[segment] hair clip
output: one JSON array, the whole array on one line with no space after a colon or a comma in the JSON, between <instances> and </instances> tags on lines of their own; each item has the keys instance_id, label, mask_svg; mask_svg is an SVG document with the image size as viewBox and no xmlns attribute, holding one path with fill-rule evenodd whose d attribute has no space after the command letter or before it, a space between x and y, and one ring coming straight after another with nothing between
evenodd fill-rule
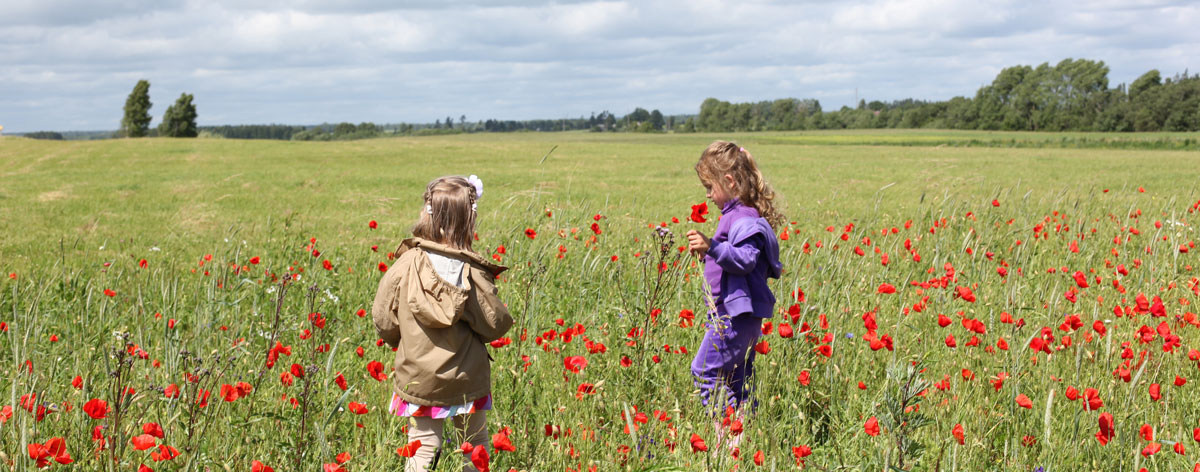
<instances>
[{"instance_id":1,"label":"hair clip","mask_svg":"<svg viewBox=\"0 0 1200 472\"><path fill-rule=\"evenodd\" d=\"M432 215L432 208L431 204L427 204L425 208L426 213Z\"/></svg>"},{"instance_id":2,"label":"hair clip","mask_svg":"<svg viewBox=\"0 0 1200 472\"><path fill-rule=\"evenodd\" d=\"M484 191L482 180L478 177L472 173L466 180L475 188L476 192L476 199L481 199Z\"/></svg>"}]
</instances>

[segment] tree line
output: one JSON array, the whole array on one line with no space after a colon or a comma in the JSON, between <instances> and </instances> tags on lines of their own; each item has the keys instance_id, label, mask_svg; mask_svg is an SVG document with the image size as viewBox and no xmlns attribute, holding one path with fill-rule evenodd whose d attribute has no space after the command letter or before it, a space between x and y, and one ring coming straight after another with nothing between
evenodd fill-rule
<instances>
[{"instance_id":1,"label":"tree line","mask_svg":"<svg viewBox=\"0 0 1200 472\"><path fill-rule=\"evenodd\" d=\"M1200 75L1183 74L1165 79L1158 70L1148 71L1130 84L1109 88L1108 67L1103 61L1066 59L1055 65L1044 63L1036 67L1023 65L1004 68L991 83L980 88L973 98L957 97L944 101L899 100L887 103L861 100L856 108L844 107L837 111L823 112L817 100L785 99L752 103L732 103L710 98L701 103L699 115L682 124L677 131L709 132L865 128L921 128L1022 131L1095 131L1118 132L1145 131L1200 131Z\"/></svg>"},{"instance_id":2,"label":"tree line","mask_svg":"<svg viewBox=\"0 0 1200 472\"><path fill-rule=\"evenodd\" d=\"M224 138L326 141L358 139L400 135L405 136L486 132L534 132L587 130L594 132L709 132L893 128L919 128L1020 131L1200 131L1200 74L1165 77L1157 70L1148 71L1129 84L1109 88L1109 67L1102 61L1068 58L1054 65L1046 63L1036 66L1021 65L1004 68L991 83L980 87L973 97L956 97L941 102L907 99L888 102L860 100L856 107L824 112L818 100L789 98L751 103L732 103L713 98L704 99L697 115L667 115L639 107L620 118L607 110L578 118L517 120L486 119L469 122L465 115L436 120L433 124L328 123L312 126L290 125L230 125L198 127L194 97L184 92L165 112L159 126L151 129L149 81L140 79L126 100L121 126L113 137L195 137L202 134ZM96 138L95 133L75 134L45 131L24 134L35 139Z\"/></svg>"}]
</instances>

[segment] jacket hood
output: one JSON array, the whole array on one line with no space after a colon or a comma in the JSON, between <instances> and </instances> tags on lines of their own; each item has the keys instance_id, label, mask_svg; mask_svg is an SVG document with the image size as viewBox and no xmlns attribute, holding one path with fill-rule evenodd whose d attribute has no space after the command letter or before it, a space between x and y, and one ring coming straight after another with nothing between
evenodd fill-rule
<instances>
[{"instance_id":1,"label":"jacket hood","mask_svg":"<svg viewBox=\"0 0 1200 472\"><path fill-rule=\"evenodd\" d=\"M398 258L408 257L414 270L414 284L411 284L406 297L406 301L413 316L421 325L432 328L445 328L457 323L462 316L472 284L471 277L463 276L464 287L458 287L440 277L434 268L425 251L432 251L456 259L464 261L472 271L483 269L493 277L506 269L488 262L474 252L451 248L445 245L418 238L410 238L402 242L396 253Z\"/></svg>"},{"instance_id":2,"label":"jacket hood","mask_svg":"<svg viewBox=\"0 0 1200 472\"><path fill-rule=\"evenodd\" d=\"M405 252L411 249L418 248L436 252L440 254L460 260L487 270L491 273L494 277L507 270L507 267L495 264L472 251L468 250L452 248L447 245L427 240L417 237L413 237L404 240L394 253L397 258Z\"/></svg>"}]
</instances>

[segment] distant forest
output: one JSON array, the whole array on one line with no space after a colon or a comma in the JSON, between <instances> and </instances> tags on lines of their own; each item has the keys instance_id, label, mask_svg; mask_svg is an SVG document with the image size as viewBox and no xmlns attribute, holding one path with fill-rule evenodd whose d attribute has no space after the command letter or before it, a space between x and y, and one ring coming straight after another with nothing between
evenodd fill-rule
<instances>
[{"instance_id":1,"label":"distant forest","mask_svg":"<svg viewBox=\"0 0 1200 472\"><path fill-rule=\"evenodd\" d=\"M402 135L411 136L487 132L533 132L587 130L594 132L711 132L907 128L1021 131L1092 131L1115 132L1156 131L1200 131L1200 75L1184 73L1164 78L1158 70L1147 71L1130 84L1109 88L1109 67L1102 61L1066 59L1055 65L1015 66L1003 69L989 85L982 86L973 97L955 97L947 101L899 100L888 102L861 100L855 108L845 107L835 111L823 111L819 100L789 98L753 103L732 103L713 98L704 100L697 115L664 115L658 110L637 109L621 117L606 111L579 118L523 120L468 120L465 115L440 119L432 124L406 124L342 123L311 126L289 125L231 125L198 127L200 136L252 139L333 141ZM111 137L111 132L35 132L24 136L43 139L95 139Z\"/></svg>"},{"instance_id":2,"label":"distant forest","mask_svg":"<svg viewBox=\"0 0 1200 472\"><path fill-rule=\"evenodd\" d=\"M1108 67L1101 61L1066 59L1056 65L1016 66L1003 69L990 85L982 86L972 98L956 97L947 101L930 102L908 99L888 103L860 101L856 108L844 107L837 111L823 112L818 101L789 99L751 103L730 103L711 98L703 102L698 116L685 122L678 131L700 131L705 132L828 129L910 128L1023 131L1093 131L1116 132L1149 131L1200 131L1200 75L1180 75L1164 79L1158 70L1148 71L1130 84L1109 88Z\"/></svg>"}]
</instances>

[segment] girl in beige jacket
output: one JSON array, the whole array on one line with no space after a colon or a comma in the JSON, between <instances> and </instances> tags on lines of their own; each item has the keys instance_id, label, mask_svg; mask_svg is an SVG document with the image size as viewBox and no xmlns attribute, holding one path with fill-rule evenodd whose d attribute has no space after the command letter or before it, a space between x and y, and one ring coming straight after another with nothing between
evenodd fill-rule
<instances>
[{"instance_id":1,"label":"girl in beige jacket","mask_svg":"<svg viewBox=\"0 0 1200 472\"><path fill-rule=\"evenodd\" d=\"M434 468L442 450L444 420L452 420L458 432L478 450L487 451L488 439L486 411L491 409L490 362L486 344L501 337L511 328L513 321L507 309L497 296L494 278L506 268L488 262L471 249L476 217L476 202L482 193L482 184L475 176L437 178L426 187L421 215L413 230L414 237L403 241L396 251L397 259L381 280L373 306L373 319L379 336L396 350L390 411L397 416L409 418L409 441L420 441L420 446L406 464L406 472L425 471ZM465 463L464 471L476 471L471 463ZM454 451L461 442L453 442L450 450ZM477 452L474 458L487 457Z\"/></svg>"}]
</instances>

